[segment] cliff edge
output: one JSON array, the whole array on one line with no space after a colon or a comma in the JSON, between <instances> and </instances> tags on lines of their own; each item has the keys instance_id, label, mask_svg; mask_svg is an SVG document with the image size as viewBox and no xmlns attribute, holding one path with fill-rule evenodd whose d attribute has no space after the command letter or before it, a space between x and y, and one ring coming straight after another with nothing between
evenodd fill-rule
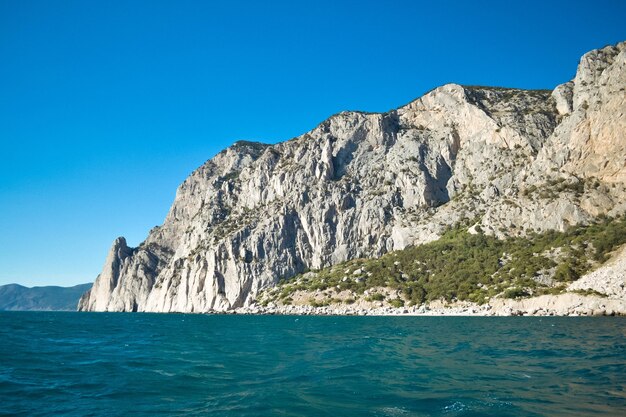
<instances>
[{"instance_id":1,"label":"cliff edge","mask_svg":"<svg viewBox=\"0 0 626 417\"><path fill-rule=\"evenodd\" d=\"M599 216L614 216L626 212L626 42L589 52L582 57L575 78L551 91L445 85L402 107L386 113L343 112L331 117L306 134L275 145L241 141L222 151L191 174L178 189L173 204L162 226L154 228L139 246L131 249L121 237L114 242L101 274L77 305L80 311L222 312L251 305L261 291L297 274L327 267L356 258L376 258L388 252L437 240L450 226L471 220L483 233L500 238L567 229L570 225L587 224Z\"/></svg>"}]
</instances>

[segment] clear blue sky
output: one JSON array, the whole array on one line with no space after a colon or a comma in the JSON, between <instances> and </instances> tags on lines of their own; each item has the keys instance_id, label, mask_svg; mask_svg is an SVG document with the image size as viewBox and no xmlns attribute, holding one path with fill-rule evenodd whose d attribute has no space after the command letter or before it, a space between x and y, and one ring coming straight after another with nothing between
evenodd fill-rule
<instances>
[{"instance_id":1,"label":"clear blue sky","mask_svg":"<svg viewBox=\"0 0 626 417\"><path fill-rule=\"evenodd\" d=\"M192 170L237 139L277 142L305 133L331 114L344 110L385 111L406 103L434 87L449 82L529 88L551 88L572 78L581 53L626 39L626 2L621 0L492 2L408 1L221 1L58 1L0 0L0 284L16 282L26 285L69 285L92 281L99 272L114 237L125 235L131 245L139 244L152 226L162 223L178 186Z\"/></svg>"}]
</instances>

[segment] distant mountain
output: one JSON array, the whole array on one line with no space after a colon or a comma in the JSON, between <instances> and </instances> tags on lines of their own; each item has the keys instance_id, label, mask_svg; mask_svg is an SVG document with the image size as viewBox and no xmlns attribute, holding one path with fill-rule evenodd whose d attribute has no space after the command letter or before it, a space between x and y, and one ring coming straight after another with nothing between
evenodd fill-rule
<instances>
[{"instance_id":1,"label":"distant mountain","mask_svg":"<svg viewBox=\"0 0 626 417\"><path fill-rule=\"evenodd\" d=\"M89 283L70 287L48 286L28 288L18 284L11 284L0 286L0 310L24 311L28 310L37 311L72 311L76 310L78 302L82 294L90 289L93 284Z\"/></svg>"}]
</instances>

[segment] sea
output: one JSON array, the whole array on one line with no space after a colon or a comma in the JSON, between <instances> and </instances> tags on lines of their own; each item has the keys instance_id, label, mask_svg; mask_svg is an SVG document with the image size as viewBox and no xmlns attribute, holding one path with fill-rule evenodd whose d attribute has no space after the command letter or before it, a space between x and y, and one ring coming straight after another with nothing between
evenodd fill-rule
<instances>
[{"instance_id":1,"label":"sea","mask_svg":"<svg viewBox=\"0 0 626 417\"><path fill-rule=\"evenodd\" d=\"M461 416L626 416L626 319L618 317L565 318L547 317L397 317L265 316L47 312L0 312L0 416Z\"/></svg>"}]
</instances>

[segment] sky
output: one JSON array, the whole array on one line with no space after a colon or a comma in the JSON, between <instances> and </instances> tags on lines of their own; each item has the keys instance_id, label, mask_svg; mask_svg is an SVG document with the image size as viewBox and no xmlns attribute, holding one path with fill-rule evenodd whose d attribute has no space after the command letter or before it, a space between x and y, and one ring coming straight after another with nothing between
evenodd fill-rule
<instances>
[{"instance_id":1,"label":"sky","mask_svg":"<svg viewBox=\"0 0 626 417\"><path fill-rule=\"evenodd\" d=\"M243 139L274 143L303 134L334 113L345 110L386 111L400 106L445 83L550 89L573 78L579 58L584 52L626 39L626 2L621 0L492 2L476 1L185 1L59 1L0 0L0 285L14 282L26 285L72 285L93 281L100 271L113 239L124 235L131 246L139 245L153 226L161 224L173 200L177 186L197 167L233 142Z\"/></svg>"}]
</instances>

